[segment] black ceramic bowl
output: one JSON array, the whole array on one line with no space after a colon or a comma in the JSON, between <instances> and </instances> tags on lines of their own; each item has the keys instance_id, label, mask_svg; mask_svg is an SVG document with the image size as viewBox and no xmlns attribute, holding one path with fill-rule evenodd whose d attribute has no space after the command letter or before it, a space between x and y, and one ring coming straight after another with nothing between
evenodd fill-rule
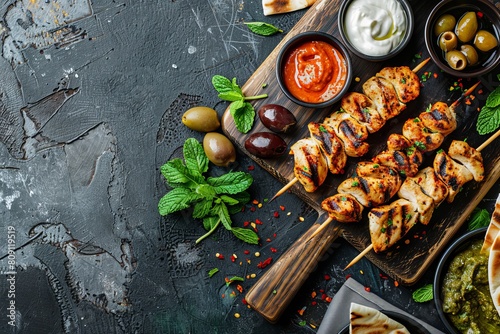
<instances>
[{"instance_id":1,"label":"black ceramic bowl","mask_svg":"<svg viewBox=\"0 0 500 334\"><path fill-rule=\"evenodd\" d=\"M410 333L415 334L430 334L428 330L419 323L412 318L408 317L405 315L398 312L389 311L385 310L381 310L381 312L390 318L398 322L406 327ZM345 326L338 334L349 334L349 325Z\"/></svg>"},{"instance_id":2,"label":"black ceramic bowl","mask_svg":"<svg viewBox=\"0 0 500 334\"><path fill-rule=\"evenodd\" d=\"M346 31L346 13L349 7L356 0L344 0L340 7L338 15L338 26L342 40L349 50L360 58L370 61L383 61L392 58L398 54L407 46L411 39L414 28L414 15L411 6L407 0L396 0L401 6L404 12L406 19L406 30L404 36L398 46L386 54L380 55L370 55L358 49L352 44Z\"/></svg>"},{"instance_id":3,"label":"black ceramic bowl","mask_svg":"<svg viewBox=\"0 0 500 334\"><path fill-rule=\"evenodd\" d=\"M460 332L455 328L442 309L442 299L441 292L442 282L452 259L461 251L465 249L472 241L480 239L484 240L487 228L486 227L468 232L451 244L451 245L445 252L438 264L434 279L433 288L435 306L438 312L440 318L450 333L460 334Z\"/></svg>"},{"instance_id":4,"label":"black ceramic bowl","mask_svg":"<svg viewBox=\"0 0 500 334\"><path fill-rule=\"evenodd\" d=\"M473 1L467 0L443 0L436 5L428 16L425 27L425 41L426 47L434 63L443 71L456 77L468 78L481 76L493 70L500 62L500 10L492 3L488 0L477 0ZM484 26L483 28L493 34L499 42L495 49L486 53L477 52L480 58L480 62L473 66L468 66L462 70L456 70L450 67L445 59L444 53L439 47L438 42L438 38L434 33L434 28L439 18L443 15L449 13L453 15L458 23L461 15L469 11L480 12L483 17L479 19L479 23ZM471 41L465 44L473 44Z\"/></svg>"},{"instance_id":5,"label":"black ceramic bowl","mask_svg":"<svg viewBox=\"0 0 500 334\"><path fill-rule=\"evenodd\" d=\"M284 44L278 55L276 65L276 75L279 86L283 93L293 102L304 107L311 108L324 108L329 107L339 101L349 88L353 77L351 60L347 50L338 39L327 33L316 31L307 31L299 34L293 37ZM288 55L296 48L308 41L323 41L333 46L344 58L346 63L347 75L345 82L341 90L332 98L323 102L314 103L301 101L292 94L285 85L284 74L283 68L287 60Z\"/></svg>"}]
</instances>

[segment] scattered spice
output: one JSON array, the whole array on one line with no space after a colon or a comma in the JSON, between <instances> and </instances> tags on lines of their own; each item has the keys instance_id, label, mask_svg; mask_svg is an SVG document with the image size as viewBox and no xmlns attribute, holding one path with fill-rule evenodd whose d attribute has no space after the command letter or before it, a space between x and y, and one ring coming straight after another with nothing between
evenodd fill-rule
<instances>
[{"instance_id":1,"label":"scattered spice","mask_svg":"<svg viewBox=\"0 0 500 334\"><path fill-rule=\"evenodd\" d=\"M236 318L240 318L241 315L239 313L235 313L234 316Z\"/></svg>"},{"instance_id":2,"label":"scattered spice","mask_svg":"<svg viewBox=\"0 0 500 334\"><path fill-rule=\"evenodd\" d=\"M326 281L327 281L331 279L330 275L326 274L325 273L324 278Z\"/></svg>"},{"instance_id":3,"label":"scattered spice","mask_svg":"<svg viewBox=\"0 0 500 334\"><path fill-rule=\"evenodd\" d=\"M267 266L271 264L272 260L272 258L270 257L265 260L261 262L259 262L257 266L259 269L263 269L267 267Z\"/></svg>"},{"instance_id":4,"label":"scattered spice","mask_svg":"<svg viewBox=\"0 0 500 334\"><path fill-rule=\"evenodd\" d=\"M369 287L365 287L364 289L366 290L364 291L371 292L371 288Z\"/></svg>"},{"instance_id":5,"label":"scattered spice","mask_svg":"<svg viewBox=\"0 0 500 334\"><path fill-rule=\"evenodd\" d=\"M216 258L220 259L224 259L224 256L222 254L218 253L215 254Z\"/></svg>"}]
</instances>

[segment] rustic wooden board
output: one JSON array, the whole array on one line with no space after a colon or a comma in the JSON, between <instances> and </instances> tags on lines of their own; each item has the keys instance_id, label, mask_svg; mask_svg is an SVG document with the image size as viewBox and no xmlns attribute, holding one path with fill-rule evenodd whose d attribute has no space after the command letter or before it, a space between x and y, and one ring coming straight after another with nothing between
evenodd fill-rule
<instances>
[{"instance_id":1,"label":"rustic wooden board","mask_svg":"<svg viewBox=\"0 0 500 334\"><path fill-rule=\"evenodd\" d=\"M435 210L431 224L427 227L417 226L411 234L389 252L382 254L369 253L367 257L381 269L404 284L412 284L416 282L461 226L482 198L497 181L500 175L500 138L483 150L487 178L481 183L469 182L452 204L445 203ZM337 24L337 13L341 0L318 0L287 35L243 86L244 93L248 95L267 93L269 98L253 102L256 111L262 104L275 103L280 104L291 110L298 120L298 130L292 134L282 137L291 145L297 140L308 136L307 123L311 121L320 121L332 112L338 110L338 105L332 108L319 110L303 108L291 102L280 90L275 77L275 61L280 48L289 38L303 31L316 30L327 32L340 39ZM370 151L364 158L356 159L350 158L345 175L329 175L326 182L314 193L306 193L298 182L290 190L319 212L318 224L324 221L328 215L320 209L320 202L326 197L336 193L336 189L339 183L352 173L354 165L361 160L368 160L385 148L386 139L390 133L401 133L401 127L405 120L411 117L415 117L434 101L443 101L450 104L462 94L458 91L449 91L457 79L442 73L436 65L430 62L418 75L422 75L426 71L439 74L436 79L432 76L423 83L420 96L408 104L407 109L397 117L391 120L378 132L369 136ZM426 19L435 3L431 1L410 1L415 15L415 27L412 40L407 48L395 58L384 62L371 62L365 61L351 54L355 77L361 78L359 82L353 81L350 90L361 92L361 84L383 67L407 65L413 68L423 59L428 57L423 34ZM481 80L482 95L476 91L472 105L460 105L457 109L459 125L456 131L447 137L441 148L447 149L452 139L466 139L471 146L477 147L487 140L488 136L478 136L475 127L478 107L483 105L488 92L495 88L498 84L496 77L498 71L480 78L461 81L466 88ZM288 155L275 159L262 160L251 155L244 149L244 141L252 132L267 131L257 118L254 128L247 134L242 134L237 131L227 109L222 122L224 131L240 149L284 184L293 178L293 157ZM365 212L365 219L359 223L342 225L342 236L361 252L370 242ZM434 152L426 156L423 167L432 163ZM417 53L421 55L421 59L416 58ZM424 236L414 239L414 235Z\"/></svg>"}]
</instances>

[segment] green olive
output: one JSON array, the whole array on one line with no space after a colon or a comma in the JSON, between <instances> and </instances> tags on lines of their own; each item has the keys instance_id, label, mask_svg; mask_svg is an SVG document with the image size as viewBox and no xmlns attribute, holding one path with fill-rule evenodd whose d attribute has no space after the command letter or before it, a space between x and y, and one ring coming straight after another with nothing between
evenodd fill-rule
<instances>
[{"instance_id":1,"label":"green olive","mask_svg":"<svg viewBox=\"0 0 500 334\"><path fill-rule=\"evenodd\" d=\"M441 34L439 40L439 45L442 50L446 52L449 51L453 50L457 47L458 41L457 36L451 31L446 31Z\"/></svg>"},{"instance_id":2,"label":"green olive","mask_svg":"<svg viewBox=\"0 0 500 334\"><path fill-rule=\"evenodd\" d=\"M476 48L480 50L480 51L487 52L497 47L498 43L497 39L496 38L493 34L488 31L484 30L480 30L476 35L474 40L474 44Z\"/></svg>"},{"instance_id":3,"label":"green olive","mask_svg":"<svg viewBox=\"0 0 500 334\"><path fill-rule=\"evenodd\" d=\"M207 132L203 140L203 148L205 153L210 161L214 164L218 166L222 166L226 167L236 160L236 151L234 146L228 138L222 134L215 132Z\"/></svg>"},{"instance_id":4,"label":"green olive","mask_svg":"<svg viewBox=\"0 0 500 334\"><path fill-rule=\"evenodd\" d=\"M182 117L182 123L192 130L203 132L210 132L219 129L220 123L217 112L213 109L208 107L201 106L197 106L187 110Z\"/></svg>"},{"instance_id":5,"label":"green olive","mask_svg":"<svg viewBox=\"0 0 500 334\"><path fill-rule=\"evenodd\" d=\"M446 59L449 65L452 69L460 71L464 69L467 65L467 59L465 55L461 52L457 50L453 50L446 53Z\"/></svg>"},{"instance_id":6,"label":"green olive","mask_svg":"<svg viewBox=\"0 0 500 334\"><path fill-rule=\"evenodd\" d=\"M478 55L476 50L473 46L466 44L461 46L461 50L460 50L466 57L469 66L475 65L478 61Z\"/></svg>"},{"instance_id":7,"label":"green olive","mask_svg":"<svg viewBox=\"0 0 500 334\"><path fill-rule=\"evenodd\" d=\"M461 42L466 43L470 41L474 38L478 28L478 23L476 13L471 11L464 14L459 20L455 29L455 32L458 38Z\"/></svg>"},{"instance_id":8,"label":"green olive","mask_svg":"<svg viewBox=\"0 0 500 334\"><path fill-rule=\"evenodd\" d=\"M451 31L455 27L456 21L456 20L454 16L450 14L445 14L438 18L438 19L434 27L434 32L435 36L439 36L442 33L446 31Z\"/></svg>"}]
</instances>

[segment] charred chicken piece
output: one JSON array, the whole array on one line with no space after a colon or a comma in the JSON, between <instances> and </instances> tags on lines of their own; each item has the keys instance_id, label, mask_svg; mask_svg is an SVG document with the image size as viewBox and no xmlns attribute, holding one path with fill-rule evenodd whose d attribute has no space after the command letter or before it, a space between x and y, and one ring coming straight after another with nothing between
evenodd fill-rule
<instances>
[{"instance_id":1,"label":"charred chicken piece","mask_svg":"<svg viewBox=\"0 0 500 334\"><path fill-rule=\"evenodd\" d=\"M347 113L364 125L370 133L374 133L382 128L386 121L381 117L371 99L370 99L365 95L361 93L355 92L349 92L342 98L341 103L341 108Z\"/></svg>"},{"instance_id":2,"label":"charred chicken piece","mask_svg":"<svg viewBox=\"0 0 500 334\"><path fill-rule=\"evenodd\" d=\"M410 160L406 153L402 151L394 151L388 150L382 152L378 154L373 158L373 162L389 167L397 171L401 174L408 176L414 176L418 171L419 165Z\"/></svg>"},{"instance_id":3,"label":"charred chicken piece","mask_svg":"<svg viewBox=\"0 0 500 334\"><path fill-rule=\"evenodd\" d=\"M380 77L371 77L362 86L364 92L373 102L382 118L386 121L400 114L407 106L399 100L394 87L388 80Z\"/></svg>"},{"instance_id":4,"label":"charred chicken piece","mask_svg":"<svg viewBox=\"0 0 500 334\"><path fill-rule=\"evenodd\" d=\"M463 185L469 181L473 180L474 176L466 167L459 163L453 160L447 153L443 151L439 151L436 156L433 162L433 167L435 171L439 177L447 186L449 190L447 201L451 203L460 190Z\"/></svg>"},{"instance_id":5,"label":"charred chicken piece","mask_svg":"<svg viewBox=\"0 0 500 334\"><path fill-rule=\"evenodd\" d=\"M374 251L378 253L386 250L392 246L398 241L415 225L419 215L416 205L414 203L404 199L399 199L389 204L375 208L374 208L368 213L369 225L369 229Z\"/></svg>"},{"instance_id":6,"label":"charred chicken piece","mask_svg":"<svg viewBox=\"0 0 500 334\"><path fill-rule=\"evenodd\" d=\"M452 132L456 129L457 125L456 114L446 103L442 102L436 102L431 106L429 110L420 114L419 118L422 122L423 126L432 132L436 132L440 133L445 136Z\"/></svg>"},{"instance_id":7,"label":"charred chicken piece","mask_svg":"<svg viewBox=\"0 0 500 334\"><path fill-rule=\"evenodd\" d=\"M392 197L396 194L402 183L399 173L393 169L389 167L371 162L366 161L362 161L357 164L356 169L356 175L360 177L372 177L383 180L387 182L390 190L389 197Z\"/></svg>"},{"instance_id":8,"label":"charred chicken piece","mask_svg":"<svg viewBox=\"0 0 500 334\"><path fill-rule=\"evenodd\" d=\"M399 197L405 199L409 201L416 207L419 214L419 220L423 225L427 225L430 221L435 207L433 199L429 196L425 194L419 184L414 181L413 178L407 178L403 183L398 193Z\"/></svg>"},{"instance_id":9,"label":"charred chicken piece","mask_svg":"<svg viewBox=\"0 0 500 334\"><path fill-rule=\"evenodd\" d=\"M456 160L466 167L472 174L475 181L479 182L484 179L484 168L483 159L480 153L473 148L469 146L466 142L453 140L448 151L449 156L453 159Z\"/></svg>"},{"instance_id":10,"label":"charred chicken piece","mask_svg":"<svg viewBox=\"0 0 500 334\"><path fill-rule=\"evenodd\" d=\"M387 202L391 197L392 190L387 180L370 177L353 177L345 180L338 186L337 191L341 194L348 194L354 196L357 200L360 203L365 207L372 207L381 205Z\"/></svg>"},{"instance_id":11,"label":"charred chicken piece","mask_svg":"<svg viewBox=\"0 0 500 334\"><path fill-rule=\"evenodd\" d=\"M369 135L367 129L348 113L342 112L335 112L322 122L332 127L335 131L338 137L342 140L346 154L352 157L360 157L367 153L369 149L369 145L366 141Z\"/></svg>"},{"instance_id":12,"label":"charred chicken piece","mask_svg":"<svg viewBox=\"0 0 500 334\"><path fill-rule=\"evenodd\" d=\"M322 201L321 205L322 209L328 213L330 217L334 218L336 221L344 223L359 222L362 218L363 206L358 202L354 196L347 194L335 194L335 195L328 197Z\"/></svg>"},{"instance_id":13,"label":"charred chicken piece","mask_svg":"<svg viewBox=\"0 0 500 334\"><path fill-rule=\"evenodd\" d=\"M445 136L438 132L433 132L424 126L423 122L418 118L408 119L403 125L402 134L413 143L415 147L424 152L432 151L436 149L441 145L444 140Z\"/></svg>"},{"instance_id":14,"label":"charred chicken piece","mask_svg":"<svg viewBox=\"0 0 500 334\"><path fill-rule=\"evenodd\" d=\"M411 70L408 66L401 66L399 67L388 67L384 68L377 73L376 76L385 78L387 80L392 84L395 89L399 99L402 103L407 103L415 99L419 96L420 90L420 80L417 74Z\"/></svg>"},{"instance_id":15,"label":"charred chicken piece","mask_svg":"<svg viewBox=\"0 0 500 334\"><path fill-rule=\"evenodd\" d=\"M298 141L293 145L291 147L291 152L294 156L294 175L304 187L307 192L313 192L323 183L327 176L328 172L328 168L327 161L314 140L310 138L305 138Z\"/></svg>"},{"instance_id":16,"label":"charred chicken piece","mask_svg":"<svg viewBox=\"0 0 500 334\"><path fill-rule=\"evenodd\" d=\"M436 207L440 204L447 198L449 190L447 186L440 179L437 175L432 167L427 167L422 169L412 178L422 189L424 193L432 198Z\"/></svg>"},{"instance_id":17,"label":"charred chicken piece","mask_svg":"<svg viewBox=\"0 0 500 334\"><path fill-rule=\"evenodd\" d=\"M330 125L313 122L308 124L310 136L315 142L326 159L328 168L332 174L339 174L343 173L347 162L347 157L341 140L337 136L334 130Z\"/></svg>"}]
</instances>

